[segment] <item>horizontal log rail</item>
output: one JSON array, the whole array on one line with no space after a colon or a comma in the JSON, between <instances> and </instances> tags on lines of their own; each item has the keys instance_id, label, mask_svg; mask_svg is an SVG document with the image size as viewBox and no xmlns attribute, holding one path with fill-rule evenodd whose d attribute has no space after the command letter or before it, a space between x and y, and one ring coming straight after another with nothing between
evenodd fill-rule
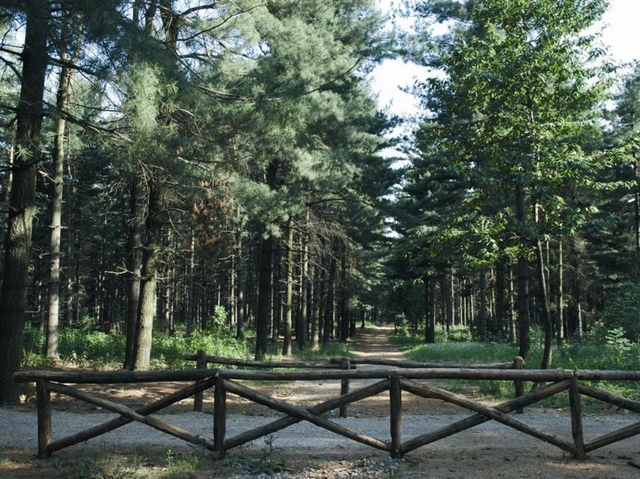
<instances>
[{"instance_id":1,"label":"horizontal log rail","mask_svg":"<svg viewBox=\"0 0 640 479\"><path fill-rule=\"evenodd\" d=\"M206 448L221 456L227 451L301 421L305 421L365 445L388 452L394 457L400 457L418 448L491 420L498 422L581 458L599 448L640 434L640 423L632 424L585 443L582 428L582 395L639 413L640 403L587 385L583 381L599 380L620 381L640 381L640 371L595 371L439 368L394 369L301 371L261 371L218 369L199 369L183 371L115 372L78 372L24 371L13 374L16 382L36 382L38 409L38 457L46 457L59 450L113 430L125 424L136 421L186 441ZM252 388L240 381L352 380L365 379L376 381L351 392L342 391L337 397L310 407L305 407L280 400ZM402 395L403 391L420 397L436 399L457 405L475 414L443 428L402 441ZM114 412L121 416L90 429L56 441L51 441L51 392L67 395ZM427 379L458 379L532 381L547 384L526 394L493 407L420 381ZM328 412L379 394L389 390L390 414L390 438L376 438L350 429L324 416ZM195 382L161 399L134 410L128 407L73 388L69 384L149 383L162 381ZM209 389L214 389L213 438L203 437L169 424L151 415L181 400ZM571 437L565 438L537 429L518 420L511 413L566 391L569 396L571 423ZM270 423L230 438L226 438L227 393L234 394L285 414Z\"/></svg>"},{"instance_id":2,"label":"horizontal log rail","mask_svg":"<svg viewBox=\"0 0 640 479\"><path fill-rule=\"evenodd\" d=\"M297 369L344 369L345 361L349 361L350 369L356 369L357 365L370 365L387 366L397 368L427 368L431 369L444 368L498 369L506 369L515 368L514 363L521 359L517 357L514 361L498 363L460 364L444 362L433 363L405 360L398 360L382 358L332 358L328 361L292 361L288 360L276 361L262 361L233 358L206 354L205 350L200 350L196 353L187 353L182 358L187 361L196 361L199 369L206 369L208 363L225 366L233 366L251 369L280 369L284 368Z\"/></svg>"}]
</instances>

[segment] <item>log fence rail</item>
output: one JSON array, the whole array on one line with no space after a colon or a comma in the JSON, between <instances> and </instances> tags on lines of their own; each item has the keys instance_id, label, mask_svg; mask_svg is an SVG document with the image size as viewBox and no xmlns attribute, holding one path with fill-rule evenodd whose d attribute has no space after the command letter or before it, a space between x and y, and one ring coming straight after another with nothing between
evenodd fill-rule
<instances>
[{"instance_id":1,"label":"log fence rail","mask_svg":"<svg viewBox=\"0 0 640 479\"><path fill-rule=\"evenodd\" d=\"M38 413L38 457L46 457L59 450L108 432L134 420L191 443L200 445L220 455L231 449L268 435L301 421L306 421L357 442L389 453L394 457L400 457L416 449L488 421L493 420L555 446L582 459L590 452L607 445L640 434L640 421L586 443L582 428L582 396L587 396L640 414L640 403L585 384L586 381L640 381L639 371L486 369L456 368L387 368L369 369L342 369L315 371L265 371L230 369L196 369L176 371L118 372L79 372L23 371L13 375L16 382L36 382ZM467 409L475 414L442 428L402 441L402 395L403 391L422 397L439 399ZM241 381L339 381L367 379L376 381L356 390L347 391L341 386L341 395L310 407L305 407L283 401L251 388ZM117 413L120 417L68 437L52 441L50 392L64 394ZM390 439L379 439L351 430L323 415L327 412L345 407L349 404L377 395L389 391ZM493 407L424 382L429 379L448 379L503 380L546 384L528 393ZM134 410L128 407L73 388L68 384L106 384L160 382L173 381L189 383L183 388L165 397ZM168 424L152 414L207 389L214 389L213 439L201 436ZM571 419L571 435L568 439L537 429L518 420L511 413L565 391L568 393ZM258 428L227 438L227 392L281 412L284 416Z\"/></svg>"}]
</instances>

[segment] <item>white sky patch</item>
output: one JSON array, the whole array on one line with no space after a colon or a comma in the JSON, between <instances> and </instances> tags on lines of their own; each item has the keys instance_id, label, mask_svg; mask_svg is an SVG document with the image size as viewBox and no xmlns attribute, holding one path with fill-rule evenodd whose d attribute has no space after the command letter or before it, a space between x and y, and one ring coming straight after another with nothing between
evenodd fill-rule
<instances>
[{"instance_id":1,"label":"white sky patch","mask_svg":"<svg viewBox=\"0 0 640 479\"><path fill-rule=\"evenodd\" d=\"M378 101L381 109L387 109L389 113L407 117L414 117L420 113L419 101L415 97L403 90L410 87L417 81L424 80L430 72L427 68L407 63L399 59L394 59L385 61L374 70L371 78L373 91L378 95ZM638 23L640 16L640 0L610 0L610 7L603 17L602 42L609 47L609 53L616 62L623 63L628 63L640 58L640 27ZM393 7L399 5L399 0L378 0L378 6L385 13L391 12Z\"/></svg>"}]
</instances>

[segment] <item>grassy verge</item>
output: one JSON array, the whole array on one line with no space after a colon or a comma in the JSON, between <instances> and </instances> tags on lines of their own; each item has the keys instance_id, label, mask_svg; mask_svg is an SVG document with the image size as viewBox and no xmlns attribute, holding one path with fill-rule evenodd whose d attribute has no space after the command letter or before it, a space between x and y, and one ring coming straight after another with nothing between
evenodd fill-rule
<instances>
[{"instance_id":1,"label":"grassy verge","mask_svg":"<svg viewBox=\"0 0 640 479\"><path fill-rule=\"evenodd\" d=\"M609 331L602 338L588 337L584 341L553 348L553 368L560 369L640 370L640 346L629 343L615 331ZM481 343L468 340L462 340L424 344L421 337L400 335L391 338L407 356L411 360L434 363L476 364L510 362L518 353L517 347L511 344L496 342ZM503 401L513 397L514 387L512 381L498 381L484 380L480 381L454 380L445 382L448 390L470 392L479 399L490 401ZM640 383L631 381L609 381L607 382L590 382L591 385L634 400L640 400ZM534 335L533 347L526 362L526 368L535 369L540 366L542 355L542 346ZM569 406L567 394L559 394L538 404L544 407L560 408ZM611 406L583 396L584 404L588 411L596 412ZM464 332L456 331L454 337L461 338L470 337ZM526 383L526 391L536 386L532 383ZM444 332L439 331L441 342Z\"/></svg>"},{"instance_id":2,"label":"grassy verge","mask_svg":"<svg viewBox=\"0 0 640 479\"><path fill-rule=\"evenodd\" d=\"M121 448L98 448L80 447L56 452L51 458L40 460L33 458L33 451L17 450L4 450L0 452L0 477L41 479L192 479L205 477L216 479L226 478L235 475L254 475L265 474L269 476L286 471L287 467L278 449L266 438L263 448L253 451L244 450L240 453L230 453L223 459L217 460L207 451L192 447L182 447L175 449L141 446L128 450Z\"/></svg>"}]
</instances>

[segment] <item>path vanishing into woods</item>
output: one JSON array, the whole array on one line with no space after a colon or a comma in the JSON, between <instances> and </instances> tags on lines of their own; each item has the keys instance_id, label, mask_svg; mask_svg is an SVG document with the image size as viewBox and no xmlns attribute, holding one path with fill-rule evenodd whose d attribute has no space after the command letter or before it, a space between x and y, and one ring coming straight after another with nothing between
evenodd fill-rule
<instances>
[{"instance_id":1,"label":"path vanishing into woods","mask_svg":"<svg viewBox=\"0 0 640 479\"><path fill-rule=\"evenodd\" d=\"M394 333L394 324L384 324L379 326L368 327L364 329L358 329L356 336L351 343L349 349L360 358L381 358L397 360L407 360L406 356L399 350L397 346L388 339Z\"/></svg>"},{"instance_id":2,"label":"path vanishing into woods","mask_svg":"<svg viewBox=\"0 0 640 479\"><path fill-rule=\"evenodd\" d=\"M406 455L392 477L464 478L469 477L481 479L530 477L626 479L639 477L640 471L630 466L630 462L640 463L640 448L637 436L593 452L586 461L577 461L554 447L493 421L481 425L426 446ZM282 478L388 477L386 466L362 472L362 461L372 464L387 464L388 455L302 421L273 434L267 444L263 438L230 454L258 454L266 448L274 448L290 461L299 465L300 473L276 476ZM18 407L0 408L0 477L42 478L37 465L22 476L14 471L3 475L3 457L33 457L37 449L37 415L33 403ZM56 454L76 454L80 451L130 450L134 448L157 447L178 450L191 447L182 441L139 423L133 423ZM427 400L403 393L403 440L441 428L469 416L468 412L436 400ZM350 405L348 418L339 418L336 411L329 413L328 418L343 426L386 441L390 438L388 392ZM88 405L73 405L53 397L52 431L54 440L91 427L117 416ZM305 381L274 385L261 382L256 388L279 399L302 405L312 405L338 395L340 390L339 381ZM359 358L407 359L389 339L393 325L384 325L360 330L348 347ZM282 415L229 394L228 437L262 426ZM206 396L204 413L190 412L191 401L186 401L183 407L161 415L163 420L205 437L212 437L213 419L211 398ZM565 410L528 410L517 418L539 429L570 439L571 427L569 415ZM609 414L584 417L584 429L587 440L640 421L638 414L613 411ZM154 399L154 395L168 392L160 388L152 394L140 384L107 388L104 394L131 407L137 407ZM352 381L351 390L357 389L357 381Z\"/></svg>"}]
</instances>

